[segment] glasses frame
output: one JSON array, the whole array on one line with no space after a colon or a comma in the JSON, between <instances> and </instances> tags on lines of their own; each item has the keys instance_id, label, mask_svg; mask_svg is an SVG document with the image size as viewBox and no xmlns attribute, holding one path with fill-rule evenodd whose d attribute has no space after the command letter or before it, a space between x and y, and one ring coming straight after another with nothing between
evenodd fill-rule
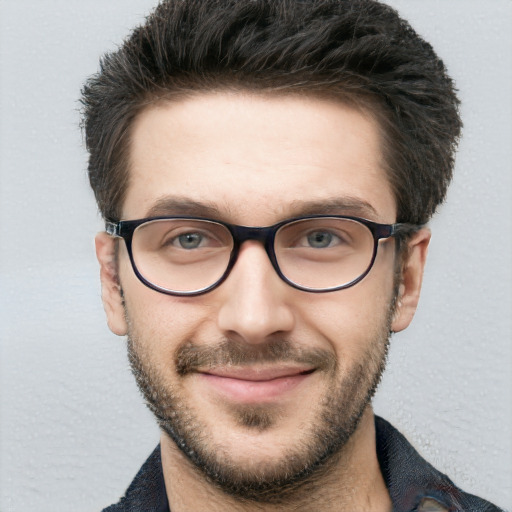
<instances>
[{"instance_id":1,"label":"glasses frame","mask_svg":"<svg viewBox=\"0 0 512 512\"><path fill-rule=\"evenodd\" d=\"M323 293L345 289L355 285L367 276L374 265L380 240L387 239L391 237L406 236L422 228L422 225L404 223L382 224L358 217L341 215L310 215L287 219L273 225L264 227L254 227L231 224L214 219L192 216L161 216L115 222L106 220L105 229L109 235L124 239L133 270L138 279L149 288L167 295L178 296L196 296L204 294L216 288L227 279L238 258L240 248L245 241L254 240L262 243L273 267L280 278L289 285L298 290L313 293ZM202 289L184 292L170 290L159 286L149 281L139 272L133 256L132 247L132 241L135 230L140 226L149 222L161 220L181 220L207 221L223 226L230 232L233 239L233 247L227 267L221 277L214 283ZM298 221L321 218L330 219L344 219L357 222L367 227L373 236L374 242L372 257L367 269L358 277L348 283L334 287L317 289L301 286L288 279L281 271L275 252L274 245L276 234L284 226Z\"/></svg>"}]
</instances>

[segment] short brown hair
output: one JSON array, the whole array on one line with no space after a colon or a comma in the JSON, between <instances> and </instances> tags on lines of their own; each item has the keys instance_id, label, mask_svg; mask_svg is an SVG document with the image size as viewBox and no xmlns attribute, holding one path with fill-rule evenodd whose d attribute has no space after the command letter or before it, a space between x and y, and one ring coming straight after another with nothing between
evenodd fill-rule
<instances>
[{"instance_id":1,"label":"short brown hair","mask_svg":"<svg viewBox=\"0 0 512 512\"><path fill-rule=\"evenodd\" d=\"M128 153L131 127L136 116L148 103L195 91L230 88L269 92L318 94L366 105L367 110L375 112L381 126L386 170L397 201L397 221L421 224L427 222L444 199L454 166L454 154L461 128L456 91L443 63L428 44L390 7L375 0L164 0L141 26L136 28L118 50L103 57L100 70L87 81L82 90L83 123L86 144L90 154L88 169L90 181L102 215L109 220L118 220L129 177Z\"/></svg>"}]
</instances>

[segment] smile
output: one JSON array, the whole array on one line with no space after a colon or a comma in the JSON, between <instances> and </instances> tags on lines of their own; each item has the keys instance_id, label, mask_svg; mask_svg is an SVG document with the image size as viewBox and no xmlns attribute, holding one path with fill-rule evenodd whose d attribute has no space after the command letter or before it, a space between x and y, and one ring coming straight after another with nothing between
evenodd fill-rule
<instances>
[{"instance_id":1,"label":"smile","mask_svg":"<svg viewBox=\"0 0 512 512\"><path fill-rule=\"evenodd\" d=\"M311 377L315 373L315 368L298 368L294 367L262 368L218 368L205 372L201 372L197 375L207 387L231 401L246 403L261 403L283 398Z\"/></svg>"}]
</instances>

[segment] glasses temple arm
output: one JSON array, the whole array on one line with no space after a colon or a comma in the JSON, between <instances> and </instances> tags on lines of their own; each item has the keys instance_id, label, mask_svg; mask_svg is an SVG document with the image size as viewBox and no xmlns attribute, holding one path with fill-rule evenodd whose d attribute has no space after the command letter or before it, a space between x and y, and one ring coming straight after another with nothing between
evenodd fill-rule
<instances>
[{"instance_id":1,"label":"glasses temple arm","mask_svg":"<svg viewBox=\"0 0 512 512\"><path fill-rule=\"evenodd\" d=\"M397 223L392 225L392 231L390 236L407 236L414 233L418 231L426 226L426 224L419 224L401 223Z\"/></svg>"},{"instance_id":2,"label":"glasses temple arm","mask_svg":"<svg viewBox=\"0 0 512 512\"><path fill-rule=\"evenodd\" d=\"M114 222L109 221L105 221L105 230L109 235L118 237L120 236L119 229L119 224Z\"/></svg>"}]
</instances>

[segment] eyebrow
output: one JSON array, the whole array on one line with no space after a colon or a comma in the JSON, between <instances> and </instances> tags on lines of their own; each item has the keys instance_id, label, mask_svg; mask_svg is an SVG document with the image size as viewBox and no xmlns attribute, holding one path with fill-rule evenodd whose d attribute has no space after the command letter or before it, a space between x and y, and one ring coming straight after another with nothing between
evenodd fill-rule
<instances>
[{"instance_id":1,"label":"eyebrow","mask_svg":"<svg viewBox=\"0 0 512 512\"><path fill-rule=\"evenodd\" d=\"M331 214L334 215L350 215L368 217L377 217L378 215L374 207L368 202L352 196L345 196L330 198L319 201L304 201L300 200L294 201L290 205L294 212L294 215L299 216Z\"/></svg>"},{"instance_id":2,"label":"eyebrow","mask_svg":"<svg viewBox=\"0 0 512 512\"><path fill-rule=\"evenodd\" d=\"M287 208L287 218L299 217L313 215L348 215L374 219L378 217L377 210L369 203L353 196L343 196L311 201L295 200L290 203ZM152 217L182 215L229 221L231 208L221 208L214 203L197 201L187 198L172 196L166 196L158 199L155 203L146 213L146 217Z\"/></svg>"},{"instance_id":3,"label":"eyebrow","mask_svg":"<svg viewBox=\"0 0 512 512\"><path fill-rule=\"evenodd\" d=\"M146 212L146 217L153 217L171 215L187 215L192 216L218 218L221 214L220 209L215 205L211 203L200 202L187 198L183 198L171 196L159 198L152 207Z\"/></svg>"}]
</instances>

